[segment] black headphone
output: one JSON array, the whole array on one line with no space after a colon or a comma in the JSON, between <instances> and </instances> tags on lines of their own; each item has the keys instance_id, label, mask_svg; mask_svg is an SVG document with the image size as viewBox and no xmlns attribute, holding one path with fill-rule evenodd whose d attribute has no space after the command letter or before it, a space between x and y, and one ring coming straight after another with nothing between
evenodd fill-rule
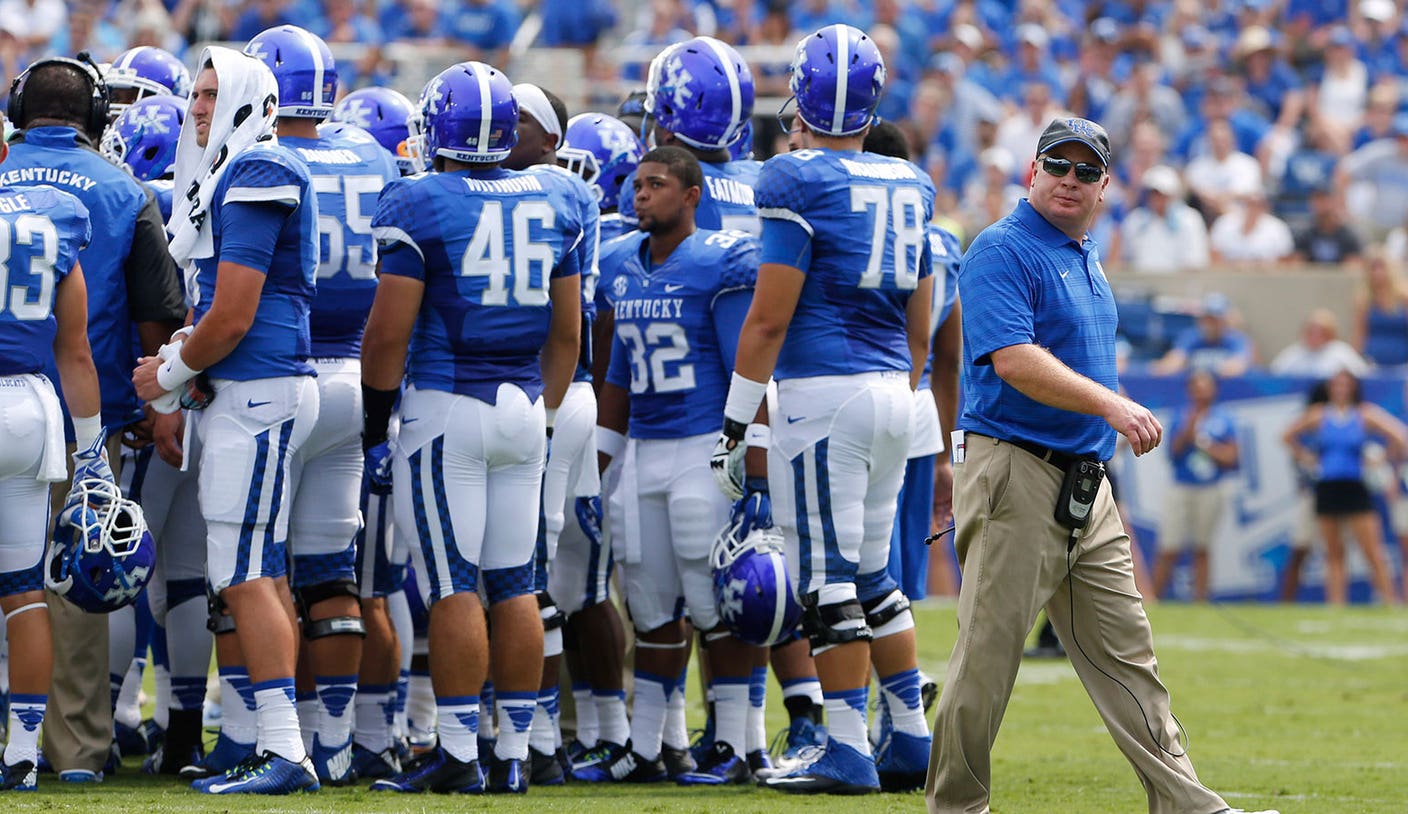
<instances>
[{"instance_id":1,"label":"black headphone","mask_svg":"<svg viewBox=\"0 0 1408 814\"><path fill-rule=\"evenodd\" d=\"M88 79L93 89L86 120L82 123L87 134L95 140L108 124L109 104L109 91L101 71L88 52L84 51L78 54L78 58L52 57L39 60L33 63L13 81L9 91L8 115L18 128L28 124L25 108L25 87L32 72L39 68L52 65L64 65L80 72Z\"/></svg>"}]
</instances>

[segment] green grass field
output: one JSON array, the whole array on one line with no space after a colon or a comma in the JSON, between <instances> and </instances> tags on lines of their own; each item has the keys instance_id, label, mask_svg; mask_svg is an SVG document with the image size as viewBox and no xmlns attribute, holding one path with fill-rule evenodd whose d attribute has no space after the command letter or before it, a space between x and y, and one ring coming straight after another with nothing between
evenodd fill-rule
<instances>
[{"instance_id":1,"label":"green grass field","mask_svg":"<svg viewBox=\"0 0 1408 814\"><path fill-rule=\"evenodd\" d=\"M1205 606L1162 605L1151 608L1162 674L1173 692L1175 710L1192 737L1190 752L1202 779L1235 806L1279 809L1285 814L1404 814L1408 805L1408 614L1386 609L1329 610L1317 607ZM291 798L242 799L202 797L173 781L141 777L130 760L123 772L94 788L63 787L53 776L42 776L39 794L5 796L1 811L168 812L442 812L474 810L627 814L745 812L923 811L920 795L886 795L863 798L797 798L754 789L703 791L667 787L571 787L533 790L526 798L396 797L350 788ZM1134 776L1109 739L1073 671L1064 661L1025 664L996 749L993 810L1002 814L1126 814L1145 810L1144 796ZM922 668L940 678L956 632L952 605L918 605ZM775 704L775 726L783 725L781 704ZM696 703L691 716L703 716Z\"/></svg>"}]
</instances>

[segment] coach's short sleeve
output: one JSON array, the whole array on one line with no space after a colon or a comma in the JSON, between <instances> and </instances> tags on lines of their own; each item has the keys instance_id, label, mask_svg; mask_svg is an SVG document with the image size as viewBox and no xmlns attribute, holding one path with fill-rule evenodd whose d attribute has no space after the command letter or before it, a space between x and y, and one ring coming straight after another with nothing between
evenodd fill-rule
<instances>
[{"instance_id":1,"label":"coach's short sleeve","mask_svg":"<svg viewBox=\"0 0 1408 814\"><path fill-rule=\"evenodd\" d=\"M1035 338L1035 293L1040 288L1015 251L994 241L985 241L982 245L975 247L963 261L960 279L964 294L963 329L965 342L970 346L974 364L990 364L993 351L1014 345L1032 343Z\"/></svg>"}]
</instances>

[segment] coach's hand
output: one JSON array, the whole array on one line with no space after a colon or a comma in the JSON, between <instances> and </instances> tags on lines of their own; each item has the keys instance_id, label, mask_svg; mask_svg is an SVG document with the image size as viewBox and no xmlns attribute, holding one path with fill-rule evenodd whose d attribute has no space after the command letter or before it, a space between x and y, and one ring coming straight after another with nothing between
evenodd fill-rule
<instances>
[{"instance_id":1,"label":"coach's hand","mask_svg":"<svg viewBox=\"0 0 1408 814\"><path fill-rule=\"evenodd\" d=\"M1116 395L1104 418L1116 431L1127 438L1135 455L1140 456L1161 444L1163 429L1160 423L1150 410L1126 397Z\"/></svg>"}]
</instances>

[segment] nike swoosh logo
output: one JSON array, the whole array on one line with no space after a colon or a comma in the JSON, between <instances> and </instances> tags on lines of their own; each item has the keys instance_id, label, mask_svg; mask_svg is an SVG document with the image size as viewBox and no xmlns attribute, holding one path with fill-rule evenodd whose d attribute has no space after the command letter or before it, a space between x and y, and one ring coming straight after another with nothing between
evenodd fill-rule
<instances>
[{"instance_id":1,"label":"nike swoosh logo","mask_svg":"<svg viewBox=\"0 0 1408 814\"><path fill-rule=\"evenodd\" d=\"M667 284L663 286L666 293L673 293L678 291L684 288L684 284L677 284L673 285Z\"/></svg>"},{"instance_id":2,"label":"nike swoosh logo","mask_svg":"<svg viewBox=\"0 0 1408 814\"><path fill-rule=\"evenodd\" d=\"M401 422L403 425L407 424L412 423L419 420L418 418L403 418Z\"/></svg>"},{"instance_id":3,"label":"nike swoosh logo","mask_svg":"<svg viewBox=\"0 0 1408 814\"><path fill-rule=\"evenodd\" d=\"M805 416L794 417L792 416L788 416L786 421L790 424L794 424L800 421L805 420Z\"/></svg>"},{"instance_id":4,"label":"nike swoosh logo","mask_svg":"<svg viewBox=\"0 0 1408 814\"><path fill-rule=\"evenodd\" d=\"M1064 279L1065 278L1067 277L1070 272L1069 268L1068 270L1061 272L1060 276Z\"/></svg>"},{"instance_id":5,"label":"nike swoosh logo","mask_svg":"<svg viewBox=\"0 0 1408 814\"><path fill-rule=\"evenodd\" d=\"M212 784L211 786L207 787L209 792L218 794L228 789L236 787L241 784L231 782L233 783L222 783Z\"/></svg>"},{"instance_id":6,"label":"nike swoosh logo","mask_svg":"<svg viewBox=\"0 0 1408 814\"><path fill-rule=\"evenodd\" d=\"M247 401L247 408L252 409L270 404L272 401L264 401L256 402L251 399Z\"/></svg>"}]
</instances>

